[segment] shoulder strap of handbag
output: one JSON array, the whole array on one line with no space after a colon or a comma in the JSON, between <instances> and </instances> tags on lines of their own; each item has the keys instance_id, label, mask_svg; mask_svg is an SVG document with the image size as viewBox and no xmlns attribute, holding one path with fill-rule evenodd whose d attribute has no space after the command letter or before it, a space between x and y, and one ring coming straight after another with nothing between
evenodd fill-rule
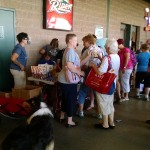
<instances>
[{"instance_id":1,"label":"shoulder strap of handbag","mask_svg":"<svg viewBox=\"0 0 150 150\"><path fill-rule=\"evenodd\" d=\"M109 55L105 57L109 58L108 59L108 70L107 71L111 69L112 68L111 59L110 55Z\"/></svg>"},{"instance_id":2,"label":"shoulder strap of handbag","mask_svg":"<svg viewBox=\"0 0 150 150\"><path fill-rule=\"evenodd\" d=\"M108 56L103 57L103 59L107 57L108 59L108 67L107 71L109 71L112 67L111 63L111 59L110 55L106 55ZM99 66L100 66L100 65L99 64Z\"/></svg>"}]
</instances>

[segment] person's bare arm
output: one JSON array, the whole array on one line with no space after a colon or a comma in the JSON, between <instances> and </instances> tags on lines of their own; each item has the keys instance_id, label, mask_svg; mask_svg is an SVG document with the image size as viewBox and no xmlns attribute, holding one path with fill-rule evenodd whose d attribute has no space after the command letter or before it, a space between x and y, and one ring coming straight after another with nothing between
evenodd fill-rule
<instances>
[{"instance_id":1,"label":"person's bare arm","mask_svg":"<svg viewBox=\"0 0 150 150\"><path fill-rule=\"evenodd\" d=\"M89 51L88 52L87 58L86 56L80 63L81 67L86 64L87 61L89 61L92 55L92 53L93 52Z\"/></svg>"},{"instance_id":2,"label":"person's bare arm","mask_svg":"<svg viewBox=\"0 0 150 150\"><path fill-rule=\"evenodd\" d=\"M93 68L97 74L101 75L105 73L99 71L98 67L92 62L90 62L89 66Z\"/></svg>"},{"instance_id":3,"label":"person's bare arm","mask_svg":"<svg viewBox=\"0 0 150 150\"><path fill-rule=\"evenodd\" d=\"M124 73L127 66L128 62L130 58L130 53L128 52L124 54L125 58L124 64L123 73Z\"/></svg>"},{"instance_id":4,"label":"person's bare arm","mask_svg":"<svg viewBox=\"0 0 150 150\"><path fill-rule=\"evenodd\" d=\"M25 71L25 67L16 59L20 56L16 53L13 53L11 57L11 61L15 64L20 67L22 71Z\"/></svg>"},{"instance_id":5,"label":"person's bare arm","mask_svg":"<svg viewBox=\"0 0 150 150\"><path fill-rule=\"evenodd\" d=\"M97 52L98 58L102 63L102 59L103 59L101 55L98 53Z\"/></svg>"},{"instance_id":6,"label":"person's bare arm","mask_svg":"<svg viewBox=\"0 0 150 150\"><path fill-rule=\"evenodd\" d=\"M125 60L124 67L127 67L128 62L130 58L130 53L129 52L124 54L125 56Z\"/></svg>"},{"instance_id":7,"label":"person's bare arm","mask_svg":"<svg viewBox=\"0 0 150 150\"><path fill-rule=\"evenodd\" d=\"M67 62L67 66L71 72L77 73L78 75L83 76L85 75L84 72L83 70L82 72L80 67L75 67L73 63L71 62Z\"/></svg>"},{"instance_id":8,"label":"person's bare arm","mask_svg":"<svg viewBox=\"0 0 150 150\"><path fill-rule=\"evenodd\" d=\"M44 50L43 48L39 50L39 53L43 55L46 51L45 52L45 48Z\"/></svg>"}]
</instances>

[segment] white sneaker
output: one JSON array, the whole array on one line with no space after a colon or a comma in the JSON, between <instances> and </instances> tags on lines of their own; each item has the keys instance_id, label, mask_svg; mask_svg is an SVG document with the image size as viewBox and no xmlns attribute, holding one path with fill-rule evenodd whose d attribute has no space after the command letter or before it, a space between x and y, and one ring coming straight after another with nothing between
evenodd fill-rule
<instances>
[{"instance_id":1,"label":"white sneaker","mask_svg":"<svg viewBox=\"0 0 150 150\"><path fill-rule=\"evenodd\" d=\"M102 115L100 114L98 114L97 118L100 119L102 119Z\"/></svg>"},{"instance_id":2,"label":"white sneaker","mask_svg":"<svg viewBox=\"0 0 150 150\"><path fill-rule=\"evenodd\" d=\"M125 98L125 101L129 101L129 98Z\"/></svg>"},{"instance_id":3,"label":"white sneaker","mask_svg":"<svg viewBox=\"0 0 150 150\"><path fill-rule=\"evenodd\" d=\"M145 101L149 101L149 98L145 98Z\"/></svg>"},{"instance_id":4,"label":"white sneaker","mask_svg":"<svg viewBox=\"0 0 150 150\"><path fill-rule=\"evenodd\" d=\"M78 113L79 118L80 117L84 117L84 112L82 111Z\"/></svg>"},{"instance_id":5,"label":"white sneaker","mask_svg":"<svg viewBox=\"0 0 150 150\"><path fill-rule=\"evenodd\" d=\"M127 100L124 98L119 100L121 101L119 102L123 102Z\"/></svg>"}]
</instances>

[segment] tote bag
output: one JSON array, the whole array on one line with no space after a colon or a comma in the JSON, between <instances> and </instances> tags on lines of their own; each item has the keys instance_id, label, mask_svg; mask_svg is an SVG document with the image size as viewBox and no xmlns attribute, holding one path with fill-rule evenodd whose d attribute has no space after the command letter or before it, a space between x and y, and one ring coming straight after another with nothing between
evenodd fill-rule
<instances>
[{"instance_id":1,"label":"tote bag","mask_svg":"<svg viewBox=\"0 0 150 150\"><path fill-rule=\"evenodd\" d=\"M67 82L72 83L78 83L80 80L81 79L79 75L73 72L72 73L66 65L65 68L65 73Z\"/></svg>"},{"instance_id":2,"label":"tote bag","mask_svg":"<svg viewBox=\"0 0 150 150\"><path fill-rule=\"evenodd\" d=\"M102 94L106 94L110 95L114 93L115 88L115 84L114 81L116 77L117 76L113 73L108 72L108 71L105 73L101 75L98 75L93 68L92 68L89 73L86 79L85 84L91 88L92 89ZM110 57L106 56L108 57L108 62L110 65Z\"/></svg>"}]
</instances>

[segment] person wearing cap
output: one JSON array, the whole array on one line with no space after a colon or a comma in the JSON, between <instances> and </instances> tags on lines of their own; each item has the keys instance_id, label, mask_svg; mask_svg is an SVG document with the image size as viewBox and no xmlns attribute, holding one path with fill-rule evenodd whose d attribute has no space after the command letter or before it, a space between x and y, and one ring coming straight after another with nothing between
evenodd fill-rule
<instances>
[{"instance_id":1,"label":"person wearing cap","mask_svg":"<svg viewBox=\"0 0 150 150\"><path fill-rule=\"evenodd\" d=\"M15 46L12 52L11 58L10 71L14 79L14 88L24 88L26 85L26 71L27 57L27 53L25 47L28 43L28 35L29 34L22 32L17 35L17 39L19 43Z\"/></svg>"},{"instance_id":2,"label":"person wearing cap","mask_svg":"<svg viewBox=\"0 0 150 150\"><path fill-rule=\"evenodd\" d=\"M128 94L130 91L130 77L133 69L133 65L132 61L130 57L130 49L125 47L124 45L124 41L123 39L119 39L117 40L118 44L118 48L119 50L118 54L120 58L120 73L119 71L120 75L121 86L122 92L122 100L121 98L120 102L129 100Z\"/></svg>"}]
</instances>

